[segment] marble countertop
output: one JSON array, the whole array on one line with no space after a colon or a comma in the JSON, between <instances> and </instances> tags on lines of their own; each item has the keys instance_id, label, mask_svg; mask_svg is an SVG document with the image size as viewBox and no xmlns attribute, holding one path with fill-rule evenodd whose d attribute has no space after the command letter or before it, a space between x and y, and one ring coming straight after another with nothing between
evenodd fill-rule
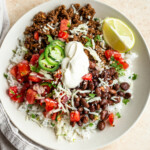
<instances>
[{"instance_id":1,"label":"marble countertop","mask_svg":"<svg viewBox=\"0 0 150 150\"><path fill-rule=\"evenodd\" d=\"M141 117L133 128L129 130L126 134L116 141L114 142L110 145L102 149L103 150L150 150L150 100L144 112ZM150 0L98 0L109 5L120 11L124 14L132 21L142 34L149 48L150 48ZM10 25L12 26L21 16L34 7L38 5L47 1L49 0L6 0L7 7L10 20Z\"/></svg>"}]
</instances>

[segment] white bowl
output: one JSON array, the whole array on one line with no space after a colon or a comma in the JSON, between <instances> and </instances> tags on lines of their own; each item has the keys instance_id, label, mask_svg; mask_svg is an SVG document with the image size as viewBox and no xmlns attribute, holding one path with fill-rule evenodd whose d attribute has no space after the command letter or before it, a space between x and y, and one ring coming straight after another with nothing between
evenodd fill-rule
<instances>
[{"instance_id":1,"label":"white bowl","mask_svg":"<svg viewBox=\"0 0 150 150\"><path fill-rule=\"evenodd\" d=\"M149 94L150 84L150 77L149 79L150 71L150 56L146 45L141 35L135 26L123 15L119 12L109 6L99 2L90 0L75 0L77 1L71 0L52 0L48 2L40 5L30 11L17 21L15 25L11 29L7 35L2 45L0 53L0 98L5 109L10 119L19 130L25 135L35 142L48 148L67 150L95 149L103 147L118 138L126 132L137 120L141 114L147 102ZM108 127L102 132L97 131L96 133L92 134L90 140L83 140L77 141L73 143L69 143L65 141L59 142L56 139L54 133L50 130L45 128L41 128L36 124L31 121L26 121L25 118L24 113L18 111L13 102L9 98L6 92L8 85L6 80L3 75L7 68L9 64L9 60L13 54L12 50L16 48L17 39L24 31L26 26L30 25L30 22L34 15L40 11L47 12L54 9L59 5L63 4L69 7L73 3L80 3L82 7L82 5L89 3L95 8L96 12L96 17L104 18L109 16L111 17L115 17L120 19L129 25L134 33L135 37L135 45L133 49L139 56L133 64L134 66L133 71L138 74L138 79L134 83L134 97L132 101L128 105L123 108L122 118L115 122L116 126L114 127Z\"/></svg>"}]
</instances>

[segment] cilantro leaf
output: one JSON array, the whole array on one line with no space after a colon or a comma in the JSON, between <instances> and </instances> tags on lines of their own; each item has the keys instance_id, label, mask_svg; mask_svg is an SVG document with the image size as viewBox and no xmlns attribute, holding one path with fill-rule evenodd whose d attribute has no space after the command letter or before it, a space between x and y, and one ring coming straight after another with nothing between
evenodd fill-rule
<instances>
[{"instance_id":1,"label":"cilantro leaf","mask_svg":"<svg viewBox=\"0 0 150 150\"><path fill-rule=\"evenodd\" d=\"M121 118L121 116L119 112L117 112L116 115L118 118Z\"/></svg>"},{"instance_id":2,"label":"cilantro leaf","mask_svg":"<svg viewBox=\"0 0 150 150\"><path fill-rule=\"evenodd\" d=\"M16 54L16 50L12 50L14 54Z\"/></svg>"},{"instance_id":3,"label":"cilantro leaf","mask_svg":"<svg viewBox=\"0 0 150 150\"><path fill-rule=\"evenodd\" d=\"M90 123L89 126L91 127L95 124L92 123Z\"/></svg>"},{"instance_id":4,"label":"cilantro leaf","mask_svg":"<svg viewBox=\"0 0 150 150\"><path fill-rule=\"evenodd\" d=\"M132 80L136 80L137 78L137 74L134 73L132 76Z\"/></svg>"},{"instance_id":5,"label":"cilantro leaf","mask_svg":"<svg viewBox=\"0 0 150 150\"><path fill-rule=\"evenodd\" d=\"M88 37L86 37L84 38L88 40L85 45L85 47L92 47L92 43L90 38Z\"/></svg>"},{"instance_id":6,"label":"cilantro leaf","mask_svg":"<svg viewBox=\"0 0 150 150\"><path fill-rule=\"evenodd\" d=\"M34 72L38 72L37 73L39 72L41 68L38 66L38 67L31 65L30 66L30 70Z\"/></svg>"},{"instance_id":7,"label":"cilantro leaf","mask_svg":"<svg viewBox=\"0 0 150 150\"><path fill-rule=\"evenodd\" d=\"M23 95L17 95L16 98L19 98Z\"/></svg>"},{"instance_id":8,"label":"cilantro leaf","mask_svg":"<svg viewBox=\"0 0 150 150\"><path fill-rule=\"evenodd\" d=\"M54 127L56 125L53 123L50 124Z\"/></svg>"},{"instance_id":9,"label":"cilantro leaf","mask_svg":"<svg viewBox=\"0 0 150 150\"><path fill-rule=\"evenodd\" d=\"M122 103L123 102L126 106L129 101L129 99L123 99Z\"/></svg>"},{"instance_id":10,"label":"cilantro leaf","mask_svg":"<svg viewBox=\"0 0 150 150\"><path fill-rule=\"evenodd\" d=\"M91 94L88 95L92 98L94 98L96 94L91 93Z\"/></svg>"},{"instance_id":11,"label":"cilantro leaf","mask_svg":"<svg viewBox=\"0 0 150 150\"><path fill-rule=\"evenodd\" d=\"M34 118L37 116L35 114L31 114L31 117Z\"/></svg>"},{"instance_id":12,"label":"cilantro leaf","mask_svg":"<svg viewBox=\"0 0 150 150\"><path fill-rule=\"evenodd\" d=\"M100 35L96 35L94 39L95 43L97 41L101 41L101 39Z\"/></svg>"},{"instance_id":13,"label":"cilantro leaf","mask_svg":"<svg viewBox=\"0 0 150 150\"><path fill-rule=\"evenodd\" d=\"M100 19L98 18L94 18L94 21L98 21Z\"/></svg>"},{"instance_id":14,"label":"cilantro leaf","mask_svg":"<svg viewBox=\"0 0 150 150\"><path fill-rule=\"evenodd\" d=\"M48 40L48 42L52 42L53 40L52 36L48 35L47 34Z\"/></svg>"},{"instance_id":15,"label":"cilantro leaf","mask_svg":"<svg viewBox=\"0 0 150 150\"><path fill-rule=\"evenodd\" d=\"M28 108L32 108L33 104L28 104L27 108L28 106Z\"/></svg>"},{"instance_id":16,"label":"cilantro leaf","mask_svg":"<svg viewBox=\"0 0 150 150\"><path fill-rule=\"evenodd\" d=\"M10 88L10 93L14 95L15 95L15 92L11 89Z\"/></svg>"},{"instance_id":17,"label":"cilantro leaf","mask_svg":"<svg viewBox=\"0 0 150 150\"><path fill-rule=\"evenodd\" d=\"M3 74L6 79L8 78L8 75L5 73Z\"/></svg>"}]
</instances>

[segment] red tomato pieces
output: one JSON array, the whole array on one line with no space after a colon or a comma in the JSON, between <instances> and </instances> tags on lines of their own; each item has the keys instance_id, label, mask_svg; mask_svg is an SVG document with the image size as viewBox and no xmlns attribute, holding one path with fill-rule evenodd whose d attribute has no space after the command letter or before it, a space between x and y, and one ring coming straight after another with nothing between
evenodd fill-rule
<instances>
[{"instance_id":1,"label":"red tomato pieces","mask_svg":"<svg viewBox=\"0 0 150 150\"><path fill-rule=\"evenodd\" d=\"M8 92L10 97L12 97L18 93L18 91L17 86L12 86L14 87L10 87Z\"/></svg>"},{"instance_id":2,"label":"red tomato pieces","mask_svg":"<svg viewBox=\"0 0 150 150\"><path fill-rule=\"evenodd\" d=\"M114 118L114 114L112 112L109 116L109 122L111 126L113 126Z\"/></svg>"},{"instance_id":3,"label":"red tomato pieces","mask_svg":"<svg viewBox=\"0 0 150 150\"><path fill-rule=\"evenodd\" d=\"M106 50L105 52L105 56L109 61L112 56L113 56L115 60L117 60L121 65L122 63L123 69L127 69L129 66L129 64L122 58L120 53L116 51L112 50Z\"/></svg>"},{"instance_id":4,"label":"red tomato pieces","mask_svg":"<svg viewBox=\"0 0 150 150\"><path fill-rule=\"evenodd\" d=\"M38 93L31 89L28 89L26 95L26 100L27 100L29 104L34 104L35 102L35 98L37 94Z\"/></svg>"},{"instance_id":5,"label":"red tomato pieces","mask_svg":"<svg viewBox=\"0 0 150 150\"><path fill-rule=\"evenodd\" d=\"M40 74L33 72L31 72L28 78L30 81L35 82L40 82L41 80L42 79L37 76L42 76Z\"/></svg>"},{"instance_id":6,"label":"red tomato pieces","mask_svg":"<svg viewBox=\"0 0 150 150\"><path fill-rule=\"evenodd\" d=\"M87 74L82 77L83 80L87 80L92 81L92 74L90 73Z\"/></svg>"},{"instance_id":7,"label":"red tomato pieces","mask_svg":"<svg viewBox=\"0 0 150 150\"><path fill-rule=\"evenodd\" d=\"M56 119L57 113L54 113L51 115L51 119L54 120Z\"/></svg>"},{"instance_id":8,"label":"red tomato pieces","mask_svg":"<svg viewBox=\"0 0 150 150\"><path fill-rule=\"evenodd\" d=\"M31 60L30 59L30 64L34 65L38 63L39 55L40 54L33 54Z\"/></svg>"},{"instance_id":9,"label":"red tomato pieces","mask_svg":"<svg viewBox=\"0 0 150 150\"><path fill-rule=\"evenodd\" d=\"M45 100L46 106L45 108L47 112L53 110L51 109L56 109L58 106L58 102L50 98L46 98Z\"/></svg>"},{"instance_id":10,"label":"red tomato pieces","mask_svg":"<svg viewBox=\"0 0 150 150\"><path fill-rule=\"evenodd\" d=\"M60 79L62 77L62 73L60 69L58 70L57 71L54 75L54 77Z\"/></svg>"},{"instance_id":11,"label":"red tomato pieces","mask_svg":"<svg viewBox=\"0 0 150 150\"><path fill-rule=\"evenodd\" d=\"M8 92L10 97L13 101L18 102L18 103L23 102L23 94L21 93L18 94L18 91L17 86L12 86L14 87L10 87Z\"/></svg>"},{"instance_id":12,"label":"red tomato pieces","mask_svg":"<svg viewBox=\"0 0 150 150\"><path fill-rule=\"evenodd\" d=\"M69 34L65 31L59 31L58 36L60 38L66 40L68 38Z\"/></svg>"},{"instance_id":13,"label":"red tomato pieces","mask_svg":"<svg viewBox=\"0 0 150 150\"><path fill-rule=\"evenodd\" d=\"M80 115L79 111L71 111L70 116L70 121L73 122L78 122L80 119Z\"/></svg>"},{"instance_id":14,"label":"red tomato pieces","mask_svg":"<svg viewBox=\"0 0 150 150\"><path fill-rule=\"evenodd\" d=\"M17 65L18 67L18 71L22 77L28 75L30 73L30 69L28 61L24 60Z\"/></svg>"},{"instance_id":15,"label":"red tomato pieces","mask_svg":"<svg viewBox=\"0 0 150 150\"><path fill-rule=\"evenodd\" d=\"M13 66L10 71L10 72L16 79L17 75L18 69L17 65L15 66Z\"/></svg>"},{"instance_id":16,"label":"red tomato pieces","mask_svg":"<svg viewBox=\"0 0 150 150\"><path fill-rule=\"evenodd\" d=\"M68 30L68 28L70 25L70 24L69 20L63 19L62 21L61 19L60 30L63 31Z\"/></svg>"},{"instance_id":17,"label":"red tomato pieces","mask_svg":"<svg viewBox=\"0 0 150 150\"><path fill-rule=\"evenodd\" d=\"M36 30L36 32L34 32L34 38L35 40L39 40L39 34Z\"/></svg>"}]
</instances>

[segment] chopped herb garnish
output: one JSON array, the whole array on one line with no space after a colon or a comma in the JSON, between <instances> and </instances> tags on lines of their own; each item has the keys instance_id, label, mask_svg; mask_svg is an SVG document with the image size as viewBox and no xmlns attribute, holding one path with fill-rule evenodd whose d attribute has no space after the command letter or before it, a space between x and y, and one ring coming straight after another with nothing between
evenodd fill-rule
<instances>
[{"instance_id":1,"label":"chopped herb garnish","mask_svg":"<svg viewBox=\"0 0 150 150\"><path fill-rule=\"evenodd\" d=\"M126 106L129 101L129 99L123 99L122 103L123 102Z\"/></svg>"},{"instance_id":2,"label":"chopped herb garnish","mask_svg":"<svg viewBox=\"0 0 150 150\"><path fill-rule=\"evenodd\" d=\"M40 70L41 69L40 66L36 67L37 66L30 65L30 70L34 72L37 72L37 74Z\"/></svg>"},{"instance_id":3,"label":"chopped herb garnish","mask_svg":"<svg viewBox=\"0 0 150 150\"><path fill-rule=\"evenodd\" d=\"M28 106L28 108L32 108L33 104L28 104L27 108Z\"/></svg>"},{"instance_id":4,"label":"chopped herb garnish","mask_svg":"<svg viewBox=\"0 0 150 150\"><path fill-rule=\"evenodd\" d=\"M98 21L100 19L98 18L94 18L94 21Z\"/></svg>"},{"instance_id":5,"label":"chopped herb garnish","mask_svg":"<svg viewBox=\"0 0 150 150\"><path fill-rule=\"evenodd\" d=\"M124 70L125 71L123 68L123 65L118 62L120 61L115 60L113 56L112 55L110 60L114 62L113 63L109 65L112 67L114 67L119 74L119 76L124 76L125 74Z\"/></svg>"},{"instance_id":6,"label":"chopped herb garnish","mask_svg":"<svg viewBox=\"0 0 150 150\"><path fill-rule=\"evenodd\" d=\"M85 47L92 47L92 43L90 38L88 37L86 37L84 38L88 40L85 45Z\"/></svg>"},{"instance_id":7,"label":"chopped herb garnish","mask_svg":"<svg viewBox=\"0 0 150 150\"><path fill-rule=\"evenodd\" d=\"M118 118L121 118L121 116L119 112L117 112L116 115Z\"/></svg>"},{"instance_id":8,"label":"chopped herb garnish","mask_svg":"<svg viewBox=\"0 0 150 150\"><path fill-rule=\"evenodd\" d=\"M47 34L48 40L48 42L52 42L53 40L52 36L48 35Z\"/></svg>"},{"instance_id":9,"label":"chopped herb garnish","mask_svg":"<svg viewBox=\"0 0 150 150\"><path fill-rule=\"evenodd\" d=\"M23 95L17 95L16 98L19 98Z\"/></svg>"},{"instance_id":10,"label":"chopped herb garnish","mask_svg":"<svg viewBox=\"0 0 150 150\"><path fill-rule=\"evenodd\" d=\"M61 134L61 136L67 136L67 134Z\"/></svg>"},{"instance_id":11,"label":"chopped herb garnish","mask_svg":"<svg viewBox=\"0 0 150 150\"><path fill-rule=\"evenodd\" d=\"M10 93L14 95L15 95L15 92L14 91L10 89Z\"/></svg>"},{"instance_id":12,"label":"chopped herb garnish","mask_svg":"<svg viewBox=\"0 0 150 150\"><path fill-rule=\"evenodd\" d=\"M8 76L6 73L5 74L4 72L4 76L7 80Z\"/></svg>"},{"instance_id":13,"label":"chopped herb garnish","mask_svg":"<svg viewBox=\"0 0 150 150\"><path fill-rule=\"evenodd\" d=\"M134 73L132 76L132 80L136 80L137 78L137 74Z\"/></svg>"},{"instance_id":14,"label":"chopped herb garnish","mask_svg":"<svg viewBox=\"0 0 150 150\"><path fill-rule=\"evenodd\" d=\"M34 118L37 116L34 114L32 114L31 117Z\"/></svg>"},{"instance_id":15,"label":"chopped herb garnish","mask_svg":"<svg viewBox=\"0 0 150 150\"><path fill-rule=\"evenodd\" d=\"M53 123L50 124L54 127L56 125Z\"/></svg>"},{"instance_id":16,"label":"chopped herb garnish","mask_svg":"<svg viewBox=\"0 0 150 150\"><path fill-rule=\"evenodd\" d=\"M97 41L101 41L101 39L100 35L96 35L94 39L95 43Z\"/></svg>"},{"instance_id":17,"label":"chopped herb garnish","mask_svg":"<svg viewBox=\"0 0 150 150\"><path fill-rule=\"evenodd\" d=\"M89 126L91 127L95 124L92 123L90 123Z\"/></svg>"},{"instance_id":18,"label":"chopped herb garnish","mask_svg":"<svg viewBox=\"0 0 150 150\"><path fill-rule=\"evenodd\" d=\"M91 97L92 98L96 97L95 96L95 94L92 93L88 95Z\"/></svg>"},{"instance_id":19,"label":"chopped herb garnish","mask_svg":"<svg viewBox=\"0 0 150 150\"><path fill-rule=\"evenodd\" d=\"M76 139L73 139L73 141L74 143Z\"/></svg>"},{"instance_id":20,"label":"chopped herb garnish","mask_svg":"<svg viewBox=\"0 0 150 150\"><path fill-rule=\"evenodd\" d=\"M81 128L84 129L86 129L86 127Z\"/></svg>"},{"instance_id":21,"label":"chopped herb garnish","mask_svg":"<svg viewBox=\"0 0 150 150\"><path fill-rule=\"evenodd\" d=\"M16 50L12 50L14 54L16 54Z\"/></svg>"}]
</instances>

